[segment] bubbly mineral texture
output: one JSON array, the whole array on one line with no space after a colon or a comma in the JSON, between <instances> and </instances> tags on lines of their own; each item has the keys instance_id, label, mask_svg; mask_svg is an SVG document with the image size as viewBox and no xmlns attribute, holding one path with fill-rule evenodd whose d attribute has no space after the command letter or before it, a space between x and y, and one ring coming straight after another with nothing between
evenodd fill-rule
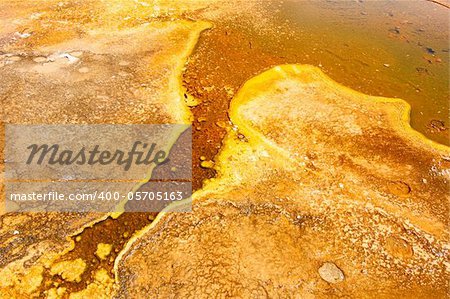
<instances>
[{"instance_id":1,"label":"bubbly mineral texture","mask_svg":"<svg viewBox=\"0 0 450 299\"><path fill-rule=\"evenodd\" d=\"M228 297L295 297L324 296L437 298L446 296L449 286L449 193L449 149L426 139L409 127L409 106L402 100L373 97L361 94L337 84L316 68L304 65L284 65L269 70L249 80L232 100L229 115L237 130L230 130L214 166L218 172L218 177L209 181L202 190L193 195L194 212L187 214L168 213L160 215L152 225L135 237L116 262L115 268L119 286L117 298L170 297L193 298Z\"/></svg>"},{"instance_id":2,"label":"bubbly mineral texture","mask_svg":"<svg viewBox=\"0 0 450 299\"><path fill-rule=\"evenodd\" d=\"M132 1L120 3L104 3L100 1L86 1L82 3L48 1L39 3L28 1L10 3L3 1L0 5L2 17L0 21L0 73L1 123L0 130L1 156L0 173L3 173L4 125L8 123L19 124L55 124L132 123L136 124L167 123L189 123L190 113L184 102L180 79L184 64L195 44L201 31L209 27L209 23L184 20L170 20L154 19L151 23L132 14L136 4ZM0 298L28 298L46 289L49 285L43 286L43 274L54 275L55 285L59 278L64 279L72 274L71 264L61 273L50 271L53 262L61 254L73 248L74 244L69 238L93 223L104 219L108 215L97 213L5 213L0 208ZM95 285L86 290L91 293L104 283L99 292L107 297L110 290L105 286L112 283L111 279L102 279L105 269L96 273ZM61 295L65 289L51 289L48 294ZM148 14L152 12L139 9L139 13ZM87 264L91 261L79 261Z\"/></svg>"}]
</instances>

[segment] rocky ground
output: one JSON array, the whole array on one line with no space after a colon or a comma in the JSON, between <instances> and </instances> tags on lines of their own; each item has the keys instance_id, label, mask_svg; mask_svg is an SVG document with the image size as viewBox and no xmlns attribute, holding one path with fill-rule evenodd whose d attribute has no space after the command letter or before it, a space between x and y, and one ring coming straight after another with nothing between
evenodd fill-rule
<instances>
[{"instance_id":1,"label":"rocky ground","mask_svg":"<svg viewBox=\"0 0 450 299\"><path fill-rule=\"evenodd\" d=\"M271 26L276 22L267 16L267 3L218 3L213 1L159 2L45 1L38 6L31 1L1 3L0 36L0 94L2 101L2 157L4 124L193 123L193 135L193 213L136 213L112 214L88 213L0 213L0 298L53 298L234 297L397 297L446 298L449 287L449 198L450 148L427 139L409 126L409 106L402 100L369 96L349 89L334 81L317 68L300 64L275 65L298 62L295 56L286 57L265 52L265 44L258 39L248 41L242 29L247 22L254 31L275 34L286 29ZM210 45L200 38L205 29L214 42ZM235 60L220 62L220 50Z\"/></svg>"}]
</instances>

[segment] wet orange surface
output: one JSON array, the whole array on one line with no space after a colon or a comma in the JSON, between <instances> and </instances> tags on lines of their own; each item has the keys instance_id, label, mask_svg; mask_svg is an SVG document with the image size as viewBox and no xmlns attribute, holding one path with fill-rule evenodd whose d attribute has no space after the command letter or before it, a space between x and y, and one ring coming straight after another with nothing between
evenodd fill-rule
<instances>
[{"instance_id":1,"label":"wet orange surface","mask_svg":"<svg viewBox=\"0 0 450 299\"><path fill-rule=\"evenodd\" d=\"M229 120L229 104L244 83L267 69L286 63L305 63L317 66L339 83L367 94L402 98L412 106L411 125L429 138L449 145L448 114L448 32L435 29L448 26L448 11L444 6L424 1L398 2L275 2L222 4L204 1L182 4L168 1L156 5L145 2L115 3L109 7L96 0L80 4L69 2L47 2L43 13L31 4L2 4L2 72L7 79L2 86L3 123L29 121L88 123L93 122L142 123L193 120L193 188L200 191L194 206L199 209L192 215L171 217L153 224L158 228L151 230L148 226L156 215L127 213L115 219L93 214L96 224L82 230L86 223L79 220L68 234L75 243L73 250L63 246L53 252L69 251L48 263L43 270L35 267L36 256L26 263L20 280L38 285L35 289L42 296L59 293L66 298L70 292L89 291L91 295L111 291L112 281L97 276L104 268L110 278L114 278L113 265L121 278L119 297L140 296L140 291L150 292L161 283L154 265L175 268L174 272L161 274L164 278L180 280L198 278L198 284L174 286L170 283L159 291L162 297L174 293L188 295L212 294L252 296L309 294L322 295L363 295L360 290L365 286L369 293L389 297L415 293L419 296L445 297L445 271L442 266L448 258L444 243L448 237L441 229L448 217L447 181L427 179L436 189L443 201L433 201L436 195L421 193L417 200L409 197L418 191L411 178L366 174L392 196L393 205L402 207L402 215L362 210L360 206L335 206L331 203L307 208L302 205L273 206L273 198L277 199L298 184L298 174L287 172L280 165L258 170L270 176L286 176L286 180L269 179L263 183L236 185L238 192L225 192L222 187L236 182L224 180L218 189L201 189L203 180L223 175L224 167L236 167L236 176L246 163L228 166L216 156L223 147L223 140L235 139L236 149L252 140L242 127ZM184 71L171 76L160 49L144 49L148 41L169 46L180 45L189 30L193 37L208 26L176 25L178 19L211 21L213 28L203 31L193 50L172 56L178 67L186 63ZM393 156L409 166L424 157L432 159L427 150L405 149L406 143L385 130L367 151L376 157L388 149ZM65 82L56 83L54 75L64 73L72 77L68 90L76 98L38 117L34 108L43 106L46 96L65 95ZM70 280L52 272L52 264L80 259L87 264L79 279ZM350 158L359 155L357 150L349 156L339 156L339 178L368 166ZM17 239L2 248L2 267L23 258L23 254L10 251L15 243L23 249L31 244ZM175 233L199 252L194 262L205 273L190 272L191 262L182 257L193 254L172 239ZM218 244L226 249L230 243L240 248L243 257L230 259L229 252L209 253ZM321 159L321 154L306 152L306 168L313 173L324 169L314 160ZM171 94L178 101L170 101L158 87L174 84L178 79L182 85ZM257 282L251 279L258 266L279 269L279 273L269 271ZM112 252L104 260L95 254L100 243L112 245ZM136 286L126 267L157 276L144 276ZM68 50L71 57L83 60L70 70L70 59L49 55ZM295 260L304 273L283 272L285 262ZM313 250L316 245L324 247L321 259L305 254L303 250ZM279 289L267 281L272 274L287 277L279 281ZM36 102L24 100L25 91L41 95ZM419 181L429 170L426 165L415 169ZM168 41L158 34L172 27L173 39ZM7 215L1 223L27 223L25 217L10 220ZM191 221L206 221L206 230L193 228ZM41 74L24 81L18 71ZM260 255L246 249L263 242ZM155 231L168 238L163 243L151 237ZM39 239L52 241L51 226ZM448 157L444 155L436 167L448 167ZM429 213L430 219L423 222L416 219L420 213ZM404 228L397 222L405 220L413 222L413 227ZM274 258L281 243L289 250ZM274 124L282 121L281 112L275 107L267 113L281 114ZM297 248L291 244L306 244L316 239L315 245ZM253 270L237 274L233 265ZM359 271L375 271L366 277L353 274ZM378 230L377 226L390 226L394 233ZM412 258L417 264L412 268L402 262ZM403 271L408 274L390 279L385 277ZM346 237L357 241L350 243L341 239L342 228ZM338 254L345 255L344 262L332 261ZM336 211L343 211L349 221L341 225L342 215ZM141 239L132 235L142 229L146 232ZM3 240L12 239L11 231L4 231ZM209 201L211 195L225 199L221 202ZM274 264L260 265L264 259L273 259ZM205 240L197 242L197 233L205 234ZM42 271L43 279L38 283L28 276L40 277ZM156 94L153 104L143 100ZM347 259L354 259L359 265L348 265ZM112 41L116 31L121 33L117 42ZM339 145L357 142L341 139ZM295 196L303 197L305 192L296 190ZM330 237L338 246L326 244ZM153 245L142 246L150 237ZM431 236L440 244L426 241ZM380 285L372 285L371 280L380 280ZM42 78L54 78L42 85ZM337 212L326 216L322 210ZM69 216L55 221L71 221ZM375 246L371 252L366 251L368 245ZM127 257L119 263L118 254ZM430 225L435 216L438 226ZM434 265L424 268L425 260ZM363 232L369 233L367 241L363 237ZM289 281L290 275L300 280ZM95 27L112 26L105 30ZM322 264L328 258L332 264ZM150 266L141 259L152 261ZM328 229L334 233L321 234ZM34 239L31 229L28 238Z\"/></svg>"},{"instance_id":2,"label":"wet orange surface","mask_svg":"<svg viewBox=\"0 0 450 299\"><path fill-rule=\"evenodd\" d=\"M172 213L161 215L128 246L116 263L120 287L119 296L125 298L139 298L149 292L163 298L171 295L196 298L212 296L265 297L279 296L322 297L341 295L353 297L444 297L448 289L448 189L449 169L445 162L450 152L448 148L428 140L408 126L409 109L406 103L400 100L371 97L338 85L316 68L305 65L278 66L247 81L233 99L229 110L231 121L239 128L238 132L229 131L216 161L217 178L210 181L194 196L194 213L183 215Z\"/></svg>"},{"instance_id":3,"label":"wet orange surface","mask_svg":"<svg viewBox=\"0 0 450 299\"><path fill-rule=\"evenodd\" d=\"M198 105L191 109L195 116L194 127L194 165L203 159L212 160L219 150L228 122L227 108L233 95L246 80L271 67L287 63L306 63L316 65L339 82L364 93L405 99L412 107L411 122L414 128L422 132L429 138L448 145L450 141L449 120L449 106L448 63L448 30L436 31L435 28L448 27L448 11L432 3L421 1L412 1L400 3L375 2L355 3L334 1L313 3L305 1L298 2L287 1L271 4L273 26L260 25L249 26L245 19L232 22L215 22L214 28L203 33L196 49L189 59L183 82L188 92L200 100ZM193 177L210 178L214 176L214 171L196 166ZM428 8L424 14L419 13L423 5ZM433 54L428 53L429 49L435 49Z\"/></svg>"},{"instance_id":4,"label":"wet orange surface","mask_svg":"<svg viewBox=\"0 0 450 299\"><path fill-rule=\"evenodd\" d=\"M134 3L117 3L106 6L98 1L91 1L80 6L76 3L44 2L40 7L30 2L2 3L2 42L1 71L3 79L0 86L2 105L2 133L5 123L37 124L41 123L181 123L189 121L189 115L179 83L183 65L201 30L208 28L209 24L187 20L169 21L162 18L151 24L144 21L130 22L123 20L134 7ZM3 279L0 284L1 297L27 297L38 294L48 296L82 290L88 291L94 287L107 292L105 272L112 278L110 257L114 257L134 232L149 223L152 214L127 214L116 221L101 213L15 213L4 214L2 206L1 227L1 268ZM113 245L113 250L107 260L100 261L95 254L99 244ZM80 261L75 264L81 272L76 279L68 279L72 261Z\"/></svg>"}]
</instances>

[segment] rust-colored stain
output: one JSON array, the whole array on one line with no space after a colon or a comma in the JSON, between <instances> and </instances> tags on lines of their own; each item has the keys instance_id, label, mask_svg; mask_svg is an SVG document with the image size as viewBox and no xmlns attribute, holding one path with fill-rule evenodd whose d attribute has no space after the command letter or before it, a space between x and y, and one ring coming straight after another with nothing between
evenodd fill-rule
<instances>
[{"instance_id":1,"label":"rust-colored stain","mask_svg":"<svg viewBox=\"0 0 450 299\"><path fill-rule=\"evenodd\" d=\"M113 1L109 3L93 0L83 2L47 0L37 5L31 1L0 3L0 96L2 103L0 134L2 160L5 123L192 123L192 155L193 214L128 213L107 215L102 213L18 214L0 212L0 297L94 297L141 298L148 295L194 297L215 295L251 297L293 296L401 296L444 297L448 286L448 179L450 154L445 146L434 143L410 129L408 124L431 140L449 145L448 102L448 34L435 28L448 28L447 1L419 1L406 6L400 2L270 1L253 2L179 1ZM402 98L412 106L411 119L404 103L391 98ZM363 94L390 97L382 99Z\"/></svg>"},{"instance_id":2,"label":"rust-colored stain","mask_svg":"<svg viewBox=\"0 0 450 299\"><path fill-rule=\"evenodd\" d=\"M229 111L231 121L239 128L239 133L230 130L216 159L217 178L210 180L194 197L194 213L184 215L169 213L160 216L129 245L118 260L119 298L140 298L149 292L165 297L172 295L193 298L207 298L210 292L216 295L245 297L258 296L314 296L325 298L338 293L353 297L373 296L426 297L444 297L448 289L448 252L449 196L448 191L449 169L440 163L450 152L448 147L432 142L408 126L409 106L402 100L368 96L339 85L317 68L307 65L285 65L275 67L247 81L232 100ZM245 142L238 134L246 136Z\"/></svg>"}]
</instances>

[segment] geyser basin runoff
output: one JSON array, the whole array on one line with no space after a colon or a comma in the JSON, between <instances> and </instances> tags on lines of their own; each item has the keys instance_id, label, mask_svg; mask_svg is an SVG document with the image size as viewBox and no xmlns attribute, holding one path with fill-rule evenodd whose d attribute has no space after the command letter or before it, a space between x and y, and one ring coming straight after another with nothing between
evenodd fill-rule
<instances>
[{"instance_id":1,"label":"geyser basin runoff","mask_svg":"<svg viewBox=\"0 0 450 299\"><path fill-rule=\"evenodd\" d=\"M407 297L445 297L449 286L449 207L448 180L450 176L449 148L430 141L410 128L408 121L409 107L403 100L366 96L337 84L315 67L303 65L286 65L276 67L249 80L232 101L229 115L240 132L228 132L216 162L217 178L210 180L203 189L194 194L194 213L186 215L162 214L151 225L132 240L116 262L119 287L118 298L141 298L148 294L156 294L160 297L263 296L298 296ZM247 138L237 138L241 133Z\"/></svg>"},{"instance_id":2,"label":"geyser basin runoff","mask_svg":"<svg viewBox=\"0 0 450 299\"><path fill-rule=\"evenodd\" d=\"M188 217L160 214L156 223L136 236L122 249L134 232L151 223L156 215L126 213L114 220L103 214L6 214L0 215L0 297L11 298L49 297L110 298L119 286L117 297L135 297L180 294L193 295L205 291L231 295L303 294L393 297L399 295L445 297L448 257L446 174L448 148L437 148L410 131L406 123L389 118L404 106L396 101L390 106L382 103L365 107L357 98L363 96L350 92L347 110L326 102L315 110L308 101L302 103L301 90L306 86L319 93L331 92L323 77L317 72L317 88L302 81L306 78L294 72L272 71L250 81L232 104L231 119L239 126L240 133L229 132L216 165L220 176L195 195L196 212ZM269 2L159 1L156 7L149 1L45 1L3 1L0 22L0 61L2 108L2 121L8 123L148 123L191 121L191 113L185 103L180 82L188 55L187 77L211 102L193 111L197 132L194 152L212 159L223 135L211 142L211 129L217 120L226 124L228 101L244 82L267 68L286 63L306 63L318 65L336 81L369 94L396 96L408 100L418 114L424 111L423 121L413 127L427 134L426 124L430 119L445 120L448 70L448 36L437 30L447 11L434 11L430 3L417 2L412 15L400 7L391 11L390 4L395 6L410 2L390 1L378 11L365 6L372 1L344 2L307 2L314 6L322 3L334 13L324 15L290 7L306 1L284 1L279 11L293 13L300 24L286 27L271 20L278 8L268 11L264 7ZM282 82L275 74L286 76L287 90L274 91L273 103L264 101L256 109L257 98L250 93L250 84ZM403 57L408 44L412 49L411 58L391 59L389 50L376 40L373 45L362 42L375 31L390 34L385 44L393 45ZM362 16L358 26L345 26L348 3ZM198 41L198 35L210 24L191 20L210 19L215 27ZM333 22L340 28L349 27L350 42L333 30ZM360 123L380 110L380 129L373 123ZM447 130L427 137L440 141L446 137ZM373 26L366 22L366 15L383 25ZM271 88L262 84L261 101ZM238 104L244 93L249 95L247 104ZM305 22L305 15L315 16L317 22ZM335 117L351 120L347 127ZM363 133L372 132L372 138L359 134L358 125ZM304 135L308 122L311 139ZM282 94L291 95L292 99L276 98ZM342 109L342 114L322 112ZM193 177L199 183L205 174ZM367 28L355 35L355 28ZM346 12L336 23L335 16ZM442 115L433 115L441 107ZM219 91L225 94L221 103Z\"/></svg>"},{"instance_id":3,"label":"geyser basin runoff","mask_svg":"<svg viewBox=\"0 0 450 299\"><path fill-rule=\"evenodd\" d=\"M11 18L37 10L32 2L24 2L24 11L5 8L7 18L0 20L1 42L0 93L2 101L0 133L1 157L4 153L4 123L23 124L55 124L110 123L121 124L190 123L190 111L184 103L183 91L180 80L185 61L195 45L201 31L211 27L208 22L181 20L156 20L151 23L127 23L124 19L133 7L107 10L101 2L95 11L104 13L97 18L89 18L88 3L64 10L56 3L47 3L39 8L42 16L23 19L33 30L33 34L27 38L16 38ZM0 208L0 298L29 298L40 293L50 297L54 295L66 296L70 293L81 292L72 296L87 296L88 292L111 294L112 279L107 269L112 266L115 257L134 230L139 229L151 222L154 217L153 213L140 213L126 214L115 222L104 213L6 213ZM98 245L103 243L114 246L107 260L99 259L95 254ZM98 233L89 232L78 240L78 235L92 226L97 228ZM0 192L3 200L4 188L2 180ZM4 169L2 157L0 172Z\"/></svg>"}]
</instances>

